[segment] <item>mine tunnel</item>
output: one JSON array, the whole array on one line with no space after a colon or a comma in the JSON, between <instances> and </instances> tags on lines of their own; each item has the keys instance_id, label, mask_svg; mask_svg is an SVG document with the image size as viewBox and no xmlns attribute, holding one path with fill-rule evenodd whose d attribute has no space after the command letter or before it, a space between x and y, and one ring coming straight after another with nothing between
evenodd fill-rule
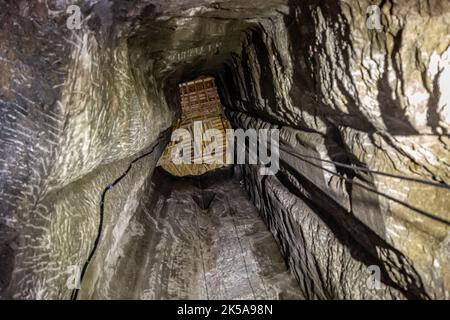
<instances>
[{"instance_id":1,"label":"mine tunnel","mask_svg":"<svg viewBox=\"0 0 450 320\"><path fill-rule=\"evenodd\" d=\"M224 0L40 1L10 0L0 2L0 208L0 299L324 299L450 299L450 92L450 3L446 1L406 1ZM230 150L227 132L244 132L248 135ZM189 134L193 139L209 137L184 149L178 138ZM224 161L206 161L204 156L213 141L217 143L211 156ZM243 164L239 160L239 151L245 155ZM266 142L267 154L259 152Z\"/></svg>"}]
</instances>

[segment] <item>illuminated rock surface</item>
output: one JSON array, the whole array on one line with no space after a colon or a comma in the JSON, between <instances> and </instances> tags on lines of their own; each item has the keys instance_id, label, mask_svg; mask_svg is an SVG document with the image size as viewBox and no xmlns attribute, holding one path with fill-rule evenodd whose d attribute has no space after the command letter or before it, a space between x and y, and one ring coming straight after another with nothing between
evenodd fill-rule
<instances>
[{"instance_id":1,"label":"illuminated rock surface","mask_svg":"<svg viewBox=\"0 0 450 320\"><path fill-rule=\"evenodd\" d=\"M115 298L126 299L297 299L301 298L297 281L288 271L275 241L258 214L256 208L249 202L236 177L232 177L232 169L222 169L199 177L191 178L175 178L161 172L156 172L146 193L142 198L134 216L129 223L129 235L122 245L122 258L108 264L100 263L108 260L106 256L98 256L95 263L103 266L88 278L96 285L88 292L83 292L82 298L107 299Z\"/></svg>"},{"instance_id":2,"label":"illuminated rock surface","mask_svg":"<svg viewBox=\"0 0 450 320\"><path fill-rule=\"evenodd\" d=\"M291 0L219 1L189 0L79 1L83 17L80 31L66 28L66 1L1 1L0 9L0 297L22 299L68 299L72 292L66 285L72 268L84 265L99 232L101 196L105 189L125 172L133 160L145 154L105 196L103 228L99 244L84 280L80 297L142 297L145 288L130 284L117 290L113 281L142 278L137 273L152 269L142 279L169 279L135 257L148 257L148 252L134 252L128 244L134 236L151 239L158 224L136 227L134 222L142 218L142 203L153 196L148 184L180 111L178 84L205 74L215 77L229 121L237 128L280 128L281 157L279 174L262 178L253 166L242 166L245 188L277 243L289 269L298 281L300 296L313 299L392 298L450 298L450 190L336 166L329 160L411 178L450 184L450 3L446 1L386 1L381 8L383 31L367 30L366 11L371 1L295 1ZM367 286L370 265L381 268L381 287L376 291ZM182 294L183 288L165 287L160 296ZM396 202L366 189L367 187L394 198ZM170 188L168 180L155 188ZM249 294L243 286L237 296ZM413 211L397 201L420 210ZM158 297L154 290L146 297ZM345 176L346 182L331 173Z\"/></svg>"}]
</instances>

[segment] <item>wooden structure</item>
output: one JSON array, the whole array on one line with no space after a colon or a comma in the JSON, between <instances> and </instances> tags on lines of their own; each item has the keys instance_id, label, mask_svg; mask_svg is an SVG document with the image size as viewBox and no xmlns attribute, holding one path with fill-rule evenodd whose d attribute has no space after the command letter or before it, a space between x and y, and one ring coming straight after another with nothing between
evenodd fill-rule
<instances>
[{"instance_id":1,"label":"wooden structure","mask_svg":"<svg viewBox=\"0 0 450 320\"><path fill-rule=\"evenodd\" d=\"M195 157L194 146L194 134L199 132L194 132L194 123L201 123L201 134L204 135L204 132L209 129L217 129L222 134L216 138L220 145L215 151L215 157L220 157L225 163L226 141L225 131L232 127L223 112L223 107L221 104L214 78L210 77L202 77L195 80L188 82L179 85L181 100L182 114L174 129L181 128L188 130L192 137L191 141L184 141L186 148L191 148L191 162L188 164L175 164L172 160L172 155L173 147L180 142L171 141L166 148L159 162L159 164L167 171L176 176L199 175L211 170L225 166L219 163L207 163L212 158L203 157L199 158ZM210 141L203 141L201 146L197 146L204 151ZM197 141L202 139L198 137Z\"/></svg>"}]
</instances>

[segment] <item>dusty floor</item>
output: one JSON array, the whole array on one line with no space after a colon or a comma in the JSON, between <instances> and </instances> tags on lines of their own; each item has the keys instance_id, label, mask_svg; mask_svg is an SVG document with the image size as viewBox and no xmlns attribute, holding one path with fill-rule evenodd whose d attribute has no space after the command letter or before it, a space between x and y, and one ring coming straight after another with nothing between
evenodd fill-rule
<instances>
[{"instance_id":1,"label":"dusty floor","mask_svg":"<svg viewBox=\"0 0 450 320\"><path fill-rule=\"evenodd\" d=\"M156 171L151 184L158 186L151 197L142 200L135 223L136 231L133 238L124 249L124 258L119 264L117 280L108 291L108 298L159 299L300 299L298 284L293 276L288 272L275 241L258 215L256 208L249 202L236 177L231 177L232 171L222 169L198 178L188 178L178 179L167 175L160 170ZM102 294L98 291L91 298L103 298Z\"/></svg>"}]
</instances>

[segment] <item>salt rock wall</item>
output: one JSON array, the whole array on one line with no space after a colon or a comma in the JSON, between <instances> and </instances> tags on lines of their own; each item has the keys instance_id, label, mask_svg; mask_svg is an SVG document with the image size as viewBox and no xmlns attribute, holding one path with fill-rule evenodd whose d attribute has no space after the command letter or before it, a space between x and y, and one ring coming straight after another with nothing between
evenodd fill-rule
<instances>
[{"instance_id":1,"label":"salt rock wall","mask_svg":"<svg viewBox=\"0 0 450 320\"><path fill-rule=\"evenodd\" d=\"M450 97L446 85L450 80L449 44L450 6L447 1L380 1L383 31L368 30L366 10L371 1L256 0L249 2L237 0L210 2L195 0L78 1L84 18L80 30L67 29L67 0L32 1L22 0L0 2L0 273L0 298L70 298L71 290L66 286L71 268L84 265L98 233L102 191L127 171L131 162L142 156L113 188L106 191L103 231L95 259L88 269L86 296L108 296L130 239L135 232L133 221L148 180L168 138L166 131L177 117L176 84L202 74L216 75L227 112L235 127L247 128L269 127L282 129L281 167L278 175L264 178L256 175L253 167L243 167L246 188L276 238L300 284L304 298L450 298L449 204L448 190L342 168L313 158L298 159L300 154L412 178L449 183L449 131ZM375 291L367 288L368 267L375 265L382 269L382 287ZM369 187L392 197L396 202L366 189ZM421 211L405 207L400 200ZM348 180L334 176L336 172Z\"/></svg>"},{"instance_id":2,"label":"salt rock wall","mask_svg":"<svg viewBox=\"0 0 450 320\"><path fill-rule=\"evenodd\" d=\"M125 171L133 160L151 151L149 155L134 165L128 173L106 196L104 236L107 242L105 248L97 247L99 257L109 253L109 267L120 257L120 235L127 236L126 227L146 177L150 176L166 136L163 132L172 125L178 112L177 86L181 77L192 71L201 72L222 65L226 51L207 61L201 58L205 52L187 56L186 51L193 47L203 48L212 56L214 45L225 39L223 47L232 48L249 23L239 21L248 13L268 16L266 7L276 8L281 1L253 3L236 11L197 1L114 1L104 0L74 1L56 0L38 1L21 0L0 2L0 84L0 122L3 130L0 134L0 231L0 298L35 299L69 298L71 291L64 282L69 279L71 270L84 265L97 237L100 220L100 203L102 191ZM70 29L67 24L69 15L66 11L70 4L80 5L82 18L80 29ZM88 275L93 282L99 267L91 263ZM130 180L136 169L140 175ZM206 19L202 15L213 14Z\"/></svg>"},{"instance_id":3,"label":"salt rock wall","mask_svg":"<svg viewBox=\"0 0 450 320\"><path fill-rule=\"evenodd\" d=\"M302 286L304 294L311 298L450 298L449 243L450 200L448 190L398 179L349 170L310 157L367 167L371 170L437 182L449 182L449 141L450 99L447 88L450 79L449 2L432 0L425 6L422 2L388 1L381 7L383 30L379 32L367 29L365 9L371 4L367 1L330 1L318 4L313 1L291 1L289 14L261 22L260 28L247 32L241 51L233 57L221 79L226 89L221 92L234 126L245 128L269 127L281 129L280 172L276 176L264 178L257 176L253 168L245 167L247 188L282 247ZM379 290L368 290L366 281L370 264L381 268L383 287ZM363 184L432 215L427 216L365 189ZM347 182L335 176L334 172L346 177ZM347 279L344 285L340 279Z\"/></svg>"},{"instance_id":4,"label":"salt rock wall","mask_svg":"<svg viewBox=\"0 0 450 320\"><path fill-rule=\"evenodd\" d=\"M105 187L123 174L133 159L153 150L150 155L136 162L129 174L106 197L105 211L106 237L110 234L119 243L136 203L139 191L146 177L152 173L167 138L162 132L171 126L176 112L167 106L164 89L157 84L150 65L139 65L139 70L134 70L133 55L125 39L129 25L106 19L99 29L95 21L108 16L105 1L90 9L82 7L83 13L89 23L83 23L81 30L71 30L66 27L66 3L59 1L10 1L1 3L1 8L0 111L1 132L0 173L1 188L0 199L0 298L41 299L70 298L71 291L66 284L75 268L83 266L92 248L99 224L101 194ZM121 251L113 245L109 262L117 258L113 253ZM136 17L143 12L137 9Z\"/></svg>"}]
</instances>

